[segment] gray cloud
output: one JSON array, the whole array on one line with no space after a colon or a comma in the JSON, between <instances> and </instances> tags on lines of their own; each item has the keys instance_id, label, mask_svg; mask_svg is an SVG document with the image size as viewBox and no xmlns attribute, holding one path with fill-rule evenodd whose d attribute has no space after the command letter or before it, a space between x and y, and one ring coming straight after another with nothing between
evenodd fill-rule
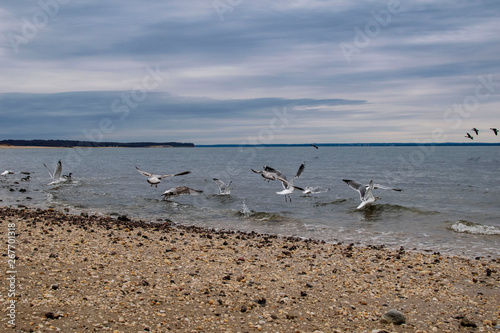
<instances>
[{"instance_id":1,"label":"gray cloud","mask_svg":"<svg viewBox=\"0 0 500 333\"><path fill-rule=\"evenodd\" d=\"M108 135L128 142L127 132L136 140L161 140L163 129L168 129L171 139L204 143L240 141L267 125L273 108L289 108L302 127L290 123L295 132L284 129L279 137L283 141L310 136L316 141L377 141L387 133L392 133L391 141L404 141L428 138L433 128L442 128L448 132L450 141L462 141L462 130L472 126L485 127L498 118L500 82L499 5L493 1L338 1L257 1L227 2L233 9L219 16L211 1L174 2L70 1L48 0L34 3L4 2L0 8L0 68L3 80L0 84L1 135L31 138L79 138L82 128L93 128L104 117L112 119L117 129ZM123 120L109 105L140 85L148 65L161 67L161 81ZM447 109L473 95L480 75L493 75L494 89L463 121L458 129L442 118ZM340 45L357 47L349 62ZM221 123L234 125L234 133L221 132ZM399 4L395 12L388 12L393 3ZM36 24L36 31L30 31L28 24ZM415 125L410 127L401 123L407 120ZM357 131L365 127L362 139ZM53 4L48 10L40 3ZM343 137L335 136L340 128Z\"/></svg>"}]
</instances>

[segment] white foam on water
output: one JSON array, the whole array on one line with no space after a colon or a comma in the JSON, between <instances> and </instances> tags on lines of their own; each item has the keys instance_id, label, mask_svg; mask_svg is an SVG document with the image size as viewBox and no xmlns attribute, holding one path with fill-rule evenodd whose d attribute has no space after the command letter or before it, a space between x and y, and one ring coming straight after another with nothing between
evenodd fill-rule
<instances>
[{"instance_id":1,"label":"white foam on water","mask_svg":"<svg viewBox=\"0 0 500 333\"><path fill-rule=\"evenodd\" d=\"M456 232L463 233L475 234L484 235L500 235L500 230L498 227L485 225L468 221L463 220L459 220L450 226L450 229Z\"/></svg>"}]
</instances>

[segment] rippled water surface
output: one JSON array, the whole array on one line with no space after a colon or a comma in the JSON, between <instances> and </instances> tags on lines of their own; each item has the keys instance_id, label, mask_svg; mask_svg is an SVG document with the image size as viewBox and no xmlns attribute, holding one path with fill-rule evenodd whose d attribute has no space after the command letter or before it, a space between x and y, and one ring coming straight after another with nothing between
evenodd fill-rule
<instances>
[{"instance_id":1,"label":"rippled water surface","mask_svg":"<svg viewBox=\"0 0 500 333\"><path fill-rule=\"evenodd\" d=\"M231 148L183 148L29 149L0 149L0 171L11 170L17 173L0 177L0 204L68 208L74 212L85 211L103 214L116 214L153 220L168 218L178 223L222 229L243 230L321 239L330 242L358 242L362 244L379 244L470 256L487 256L498 257L500 253L500 147L319 147L237 147ZM286 202L283 196L275 194L283 189L280 182L268 182L250 169L262 170L264 165L272 166L291 178L303 161L307 164L304 172L294 183L298 186L322 186L330 188L329 192L306 196L296 190L292 195L292 202ZM357 210L360 196L343 182L342 178L353 179L366 184L370 181L403 189L402 192L375 190L374 194L382 198L365 210ZM63 164L63 174L73 172L73 182L55 187L46 185L51 181L43 163L53 169L59 159ZM182 196L163 202L161 193L174 186L188 186L205 192L199 196ZM135 167L161 175L190 170L192 174L164 179L157 188L149 186L145 177L137 172ZM212 178L219 178L226 182L232 181L232 193L227 196L218 195L218 188ZM21 171L31 172L31 182L19 181L24 176Z\"/></svg>"}]
</instances>

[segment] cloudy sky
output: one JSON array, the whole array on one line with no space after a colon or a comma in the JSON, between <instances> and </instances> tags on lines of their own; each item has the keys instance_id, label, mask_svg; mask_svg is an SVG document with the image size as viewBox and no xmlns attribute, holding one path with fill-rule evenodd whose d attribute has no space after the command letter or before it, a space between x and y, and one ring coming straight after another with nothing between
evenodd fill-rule
<instances>
[{"instance_id":1,"label":"cloudy sky","mask_svg":"<svg viewBox=\"0 0 500 333\"><path fill-rule=\"evenodd\" d=\"M105 141L179 141L200 144L235 143L420 142L468 142L464 136L473 126L481 130L474 142L500 142L488 128L500 126L500 1L474 1L386 0L382 1L320 0L253 1L245 0L148 1L42 0L38 1L3 1L0 6L0 139L65 139Z\"/></svg>"}]
</instances>

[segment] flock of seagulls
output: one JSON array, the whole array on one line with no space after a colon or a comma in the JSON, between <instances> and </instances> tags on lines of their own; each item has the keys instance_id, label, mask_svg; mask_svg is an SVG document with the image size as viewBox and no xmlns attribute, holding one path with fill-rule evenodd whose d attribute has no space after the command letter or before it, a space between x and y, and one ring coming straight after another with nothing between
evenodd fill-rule
<instances>
[{"instance_id":1,"label":"flock of seagulls","mask_svg":"<svg viewBox=\"0 0 500 333\"><path fill-rule=\"evenodd\" d=\"M479 134L479 130L475 127L471 129L475 134L477 137ZM465 136L467 138L471 140L475 139L474 138L468 131ZM497 137L499 130L495 128L490 128Z\"/></svg>"},{"instance_id":2,"label":"flock of seagulls","mask_svg":"<svg viewBox=\"0 0 500 333\"><path fill-rule=\"evenodd\" d=\"M305 168L305 163L302 163L294 177L290 180L287 180L285 176L279 171L266 165L263 168L263 170L259 171L251 169L254 173L260 174L266 182L277 180L281 181L284 189L275 193L285 196L285 201L291 201L291 193L293 193L295 189L302 191L305 195L322 193L330 190L331 189L319 186L315 187L307 186L303 188L294 185L294 180L300 177ZM374 184L372 179L368 185L364 185L356 181L347 179L343 179L344 182L359 193L361 201L361 204L358 205L357 209L361 209L370 205L380 198L373 195L373 189L380 189L397 191L399 192L404 190L379 184Z\"/></svg>"},{"instance_id":3,"label":"flock of seagulls","mask_svg":"<svg viewBox=\"0 0 500 333\"><path fill-rule=\"evenodd\" d=\"M331 189L320 186L307 186L303 188L298 186L294 185L295 180L301 176L305 169L305 162L303 162L293 177L289 180L282 172L264 164L263 170L259 170L251 169L254 173L259 174L268 182L275 181L280 181L283 188L281 191L277 191L276 194L284 196L286 202L292 202L291 194L296 190L302 191L303 195L317 194L329 191ZM401 189L393 188L378 184L374 184L372 179L367 185L349 179L342 179L348 186L359 193L361 202L356 209L361 209L370 205L380 198L373 195L373 189L380 189L398 191L404 191ZM72 174L62 175L62 163L59 159L54 170L49 169L46 164L43 164L47 170L52 180L48 185L56 186L57 185L71 182L72 178ZM163 199L166 200L182 195L200 195L204 191L195 189L185 186L178 186L169 189L162 193ZM161 175L143 171L136 166L137 171L141 174L147 177L147 182L152 186L156 187L160 184L162 179L190 174L192 171L185 171L178 173ZM218 187L220 195L230 195L232 181L227 183L217 178L211 178ZM21 179L23 181L30 181L30 172L21 172L27 176ZM15 172L5 170L0 176L6 176Z\"/></svg>"}]
</instances>

